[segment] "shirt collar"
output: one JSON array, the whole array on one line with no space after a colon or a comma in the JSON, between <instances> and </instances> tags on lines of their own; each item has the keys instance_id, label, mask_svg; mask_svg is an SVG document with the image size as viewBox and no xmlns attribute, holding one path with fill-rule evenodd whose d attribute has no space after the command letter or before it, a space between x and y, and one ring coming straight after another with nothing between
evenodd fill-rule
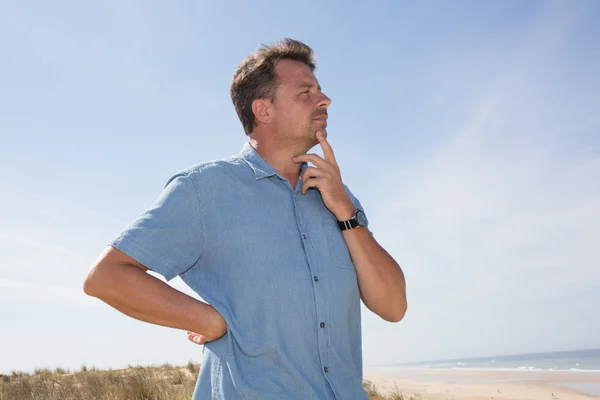
<instances>
[{"instance_id":1,"label":"shirt collar","mask_svg":"<svg viewBox=\"0 0 600 400\"><path fill-rule=\"evenodd\" d=\"M260 155L251 145L249 142L246 142L243 147L241 151L241 156L254 172L257 181L264 178L273 176L277 176L284 180ZM303 162L301 166L301 172L302 174L307 166L307 162Z\"/></svg>"}]
</instances>

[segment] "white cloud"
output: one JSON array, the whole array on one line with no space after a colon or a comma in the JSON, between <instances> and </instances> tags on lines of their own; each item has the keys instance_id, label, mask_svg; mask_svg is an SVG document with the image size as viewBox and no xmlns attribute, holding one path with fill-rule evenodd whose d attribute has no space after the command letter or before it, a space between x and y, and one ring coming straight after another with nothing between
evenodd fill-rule
<instances>
[{"instance_id":1,"label":"white cloud","mask_svg":"<svg viewBox=\"0 0 600 400\"><path fill-rule=\"evenodd\" d=\"M78 305L88 306L94 304L90 297L85 296L81 287L77 288L73 287L47 284L37 282L18 280L0 277L0 304L4 302L10 302L37 301L42 299L46 304L56 302L67 302Z\"/></svg>"},{"instance_id":2,"label":"white cloud","mask_svg":"<svg viewBox=\"0 0 600 400\"><path fill-rule=\"evenodd\" d=\"M450 133L431 156L408 165L400 160L389 164L376 192L386 194L376 201L370 213L375 235L403 266L407 279L409 302L407 318L397 327L386 327L369 316L365 325L367 339L386 343L395 342L395 351L383 350L368 344L367 363L395 362L399 359L415 359L552 349L592 345L600 333L600 326L585 326L585 312L589 312L590 294L600 288L600 258L597 250L600 239L600 155L597 138L591 133L600 131L600 93L588 91L588 81L570 79L572 63L560 57L569 45L567 38L577 21L570 10L551 8L511 57L504 52L488 62L495 63L496 78L477 91L470 87L467 80L472 59L464 58L459 78L466 86L466 92L480 94L471 99L454 92L457 103L472 101L471 118L461 126L440 127ZM567 329L563 324L579 324L579 330ZM566 302L571 306L570 311L560 305Z\"/></svg>"},{"instance_id":3,"label":"white cloud","mask_svg":"<svg viewBox=\"0 0 600 400\"><path fill-rule=\"evenodd\" d=\"M566 10L551 7L518 51L516 60L502 62L500 54L496 61L504 64L506 70L475 99L471 120L466 122L464 127L456 127L448 141L429 158L411 166L401 165L389 166L393 173L384 179L400 189L377 210L387 210L380 218L390 221L402 221L402 226L391 224L377 235L397 239L399 230L405 230L405 241L426 243L449 263L463 268L468 265L469 274L482 270L503 275L517 271L521 274L536 275L541 267L562 270L561 280L546 276L558 286L568 282L580 289L600 283L593 243L599 237L600 207L600 155L597 151L597 144L587 138L588 132L600 129L597 107L600 103L600 94L578 102L577 86L587 84L553 80L558 72L568 67L567 62L556 64L569 31L577 21ZM559 98L547 98L538 89L544 87ZM558 105L562 112L557 115L553 111ZM464 60L464 68L468 66L470 60Z\"/></svg>"}]
</instances>

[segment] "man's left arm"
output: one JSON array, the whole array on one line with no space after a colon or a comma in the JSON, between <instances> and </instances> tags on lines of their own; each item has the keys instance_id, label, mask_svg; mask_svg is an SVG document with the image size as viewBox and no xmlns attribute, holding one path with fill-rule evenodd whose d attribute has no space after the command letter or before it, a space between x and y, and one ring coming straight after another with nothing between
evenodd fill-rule
<instances>
[{"instance_id":1,"label":"man's left arm","mask_svg":"<svg viewBox=\"0 0 600 400\"><path fill-rule=\"evenodd\" d=\"M388 322L398 322L403 319L407 309L406 284L404 274L400 266L383 247L379 245L367 227L357 227L342 232L356 270L361 297L367 308ZM352 210L347 218L342 215L342 220L348 220L355 214Z\"/></svg>"},{"instance_id":2,"label":"man's left arm","mask_svg":"<svg viewBox=\"0 0 600 400\"><path fill-rule=\"evenodd\" d=\"M403 271L393 258L379 245L370 232L367 227L356 227L342 232L356 270L361 297L364 303L370 310L386 320L392 322L398 322L403 318L407 310L406 287ZM342 180L340 170L331 147L323 134L317 132L316 136L323 150L324 158L314 154L301 155L293 158L295 163L308 162L314 163L315 167L307 167L302 177L302 193L304 194L313 186L320 191L324 204L336 217L340 221L349 220L354 214L356 206L345 189Z\"/></svg>"}]
</instances>

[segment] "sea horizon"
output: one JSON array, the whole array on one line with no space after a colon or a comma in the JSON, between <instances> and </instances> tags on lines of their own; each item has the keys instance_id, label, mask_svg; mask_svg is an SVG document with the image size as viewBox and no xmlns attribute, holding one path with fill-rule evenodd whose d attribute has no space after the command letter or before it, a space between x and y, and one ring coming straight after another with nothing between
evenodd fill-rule
<instances>
[{"instance_id":1,"label":"sea horizon","mask_svg":"<svg viewBox=\"0 0 600 400\"><path fill-rule=\"evenodd\" d=\"M443 359L393 364L388 367L407 369L440 369L445 370L449 369L460 370L494 370L517 371L563 371L600 372L600 347L590 349L566 350L557 351L485 356L464 358Z\"/></svg>"}]
</instances>

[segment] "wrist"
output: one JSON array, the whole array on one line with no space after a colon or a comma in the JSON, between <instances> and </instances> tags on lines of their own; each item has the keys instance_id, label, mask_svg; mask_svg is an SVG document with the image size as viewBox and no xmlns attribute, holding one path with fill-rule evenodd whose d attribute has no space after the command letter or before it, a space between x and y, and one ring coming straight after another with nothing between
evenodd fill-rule
<instances>
[{"instance_id":1,"label":"wrist","mask_svg":"<svg viewBox=\"0 0 600 400\"><path fill-rule=\"evenodd\" d=\"M354 216L356 212L356 207L352 204L350 205L345 207L344 209L337 213L335 215L338 221L347 221L354 217Z\"/></svg>"},{"instance_id":2,"label":"wrist","mask_svg":"<svg viewBox=\"0 0 600 400\"><path fill-rule=\"evenodd\" d=\"M210 336L214 332L215 328L217 317L218 312L210 305L202 301L198 301L199 305L198 310L194 319L194 323L195 327L191 330L202 335Z\"/></svg>"},{"instance_id":3,"label":"wrist","mask_svg":"<svg viewBox=\"0 0 600 400\"><path fill-rule=\"evenodd\" d=\"M210 309L209 317L208 319L209 323L207 327L207 336L213 338L213 340L221 337L226 333L227 326L225 321L218 311L213 307L209 305Z\"/></svg>"}]
</instances>

